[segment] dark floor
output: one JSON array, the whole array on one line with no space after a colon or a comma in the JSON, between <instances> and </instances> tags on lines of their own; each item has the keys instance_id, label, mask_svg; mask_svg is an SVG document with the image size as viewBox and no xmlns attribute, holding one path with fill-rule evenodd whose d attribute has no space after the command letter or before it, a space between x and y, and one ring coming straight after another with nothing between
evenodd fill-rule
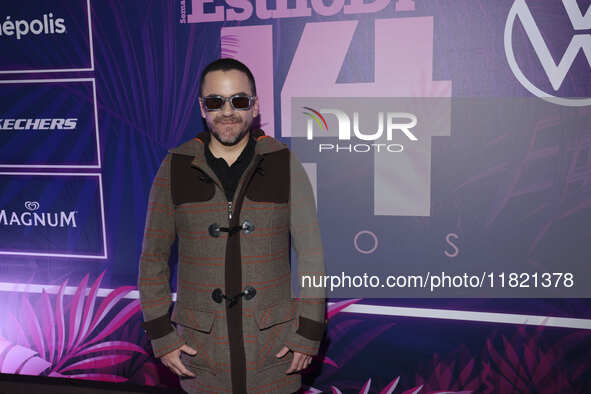
<instances>
[{"instance_id":1,"label":"dark floor","mask_svg":"<svg viewBox=\"0 0 591 394\"><path fill-rule=\"evenodd\" d=\"M173 389L134 385L123 383L111 383L69 379L7 374L0 374L0 394L95 394L93 393L116 394L145 393L162 393L181 394L185 392L180 389Z\"/></svg>"}]
</instances>

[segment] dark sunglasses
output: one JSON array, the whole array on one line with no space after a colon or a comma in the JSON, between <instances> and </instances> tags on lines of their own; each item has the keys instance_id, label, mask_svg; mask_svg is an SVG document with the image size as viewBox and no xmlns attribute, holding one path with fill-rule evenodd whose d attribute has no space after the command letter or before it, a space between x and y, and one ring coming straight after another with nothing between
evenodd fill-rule
<instances>
[{"instance_id":1,"label":"dark sunglasses","mask_svg":"<svg viewBox=\"0 0 591 394\"><path fill-rule=\"evenodd\" d=\"M238 94L230 97L225 97L217 95L213 96L207 96L199 99L204 105L204 106L207 111L213 111L220 110L225 104L225 102L229 100L232 108L235 110L248 110L252 107L253 99L257 96L247 96Z\"/></svg>"}]
</instances>

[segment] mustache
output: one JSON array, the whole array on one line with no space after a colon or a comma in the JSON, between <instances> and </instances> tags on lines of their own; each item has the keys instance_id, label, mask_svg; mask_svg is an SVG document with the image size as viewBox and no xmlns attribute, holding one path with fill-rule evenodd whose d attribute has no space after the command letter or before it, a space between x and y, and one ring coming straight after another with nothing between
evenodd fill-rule
<instances>
[{"instance_id":1,"label":"mustache","mask_svg":"<svg viewBox=\"0 0 591 394\"><path fill-rule=\"evenodd\" d=\"M234 116L227 116L229 117L221 116L223 117L218 117L213 120L213 122L217 124L222 123L234 123L241 122L241 118Z\"/></svg>"}]
</instances>

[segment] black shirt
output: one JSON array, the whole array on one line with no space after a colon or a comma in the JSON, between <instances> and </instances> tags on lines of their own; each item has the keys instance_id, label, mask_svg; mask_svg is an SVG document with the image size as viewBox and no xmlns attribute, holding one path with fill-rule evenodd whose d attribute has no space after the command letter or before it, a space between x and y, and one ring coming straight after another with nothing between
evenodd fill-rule
<instances>
[{"instance_id":1,"label":"black shirt","mask_svg":"<svg viewBox=\"0 0 591 394\"><path fill-rule=\"evenodd\" d=\"M250 135L247 144L235 162L230 167L223 158L216 158L211 152L209 148L209 144L204 144L205 148L205 155L208 164L220 180L224 189L228 201L232 201L236 189L239 181L243 173L248 166L254 154L256 141Z\"/></svg>"}]
</instances>

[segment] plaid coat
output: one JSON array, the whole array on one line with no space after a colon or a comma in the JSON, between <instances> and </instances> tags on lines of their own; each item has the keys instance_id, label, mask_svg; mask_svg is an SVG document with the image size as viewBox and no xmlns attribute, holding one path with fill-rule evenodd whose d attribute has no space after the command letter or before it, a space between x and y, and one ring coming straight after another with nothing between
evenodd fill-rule
<instances>
[{"instance_id":1,"label":"plaid coat","mask_svg":"<svg viewBox=\"0 0 591 394\"><path fill-rule=\"evenodd\" d=\"M324 275L325 270L321 240L312 188L302 165L287 146L257 130L252 130L250 138L256 138L255 154L241 178L232 202L227 201L221 183L205 159L204 147L210 139L208 131L168 152L156 175L150 192L139 271L138 286L146 333L150 337L155 357L159 357L186 343L198 351L196 357L182 353L181 360L195 374L196 378L181 378L181 385L187 392L230 393L292 393L301 387L301 373L285 374L293 358L292 351L280 359L274 356L284 345L295 351L316 355L326 327L324 288L300 287L300 298L294 299L291 294L290 237L297 254L299 287L301 275ZM178 238L177 298L171 316L169 310L171 304L170 275L168 262L174 238ZM253 298L237 296L248 287L255 290Z\"/></svg>"}]
</instances>

